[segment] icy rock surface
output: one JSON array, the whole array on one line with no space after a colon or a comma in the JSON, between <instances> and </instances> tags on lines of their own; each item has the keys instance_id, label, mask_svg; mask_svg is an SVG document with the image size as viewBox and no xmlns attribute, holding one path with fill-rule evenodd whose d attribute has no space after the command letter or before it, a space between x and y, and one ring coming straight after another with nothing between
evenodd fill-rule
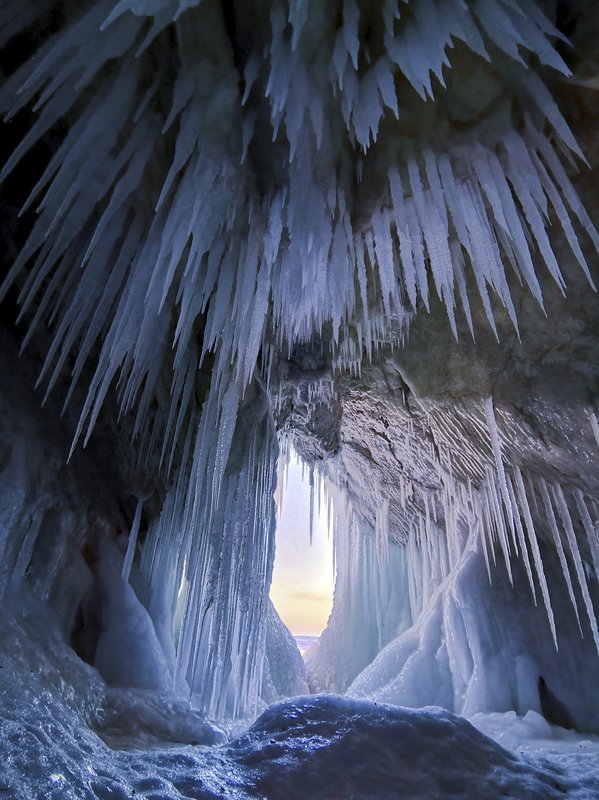
<instances>
[{"instance_id":1,"label":"icy rock surface","mask_svg":"<svg viewBox=\"0 0 599 800\"><path fill-rule=\"evenodd\" d=\"M212 744L224 740L222 731L163 694L109 690L97 672L82 661L53 634L52 617L16 621L3 611L0 620L0 687L4 709L0 718L1 755L3 770L0 782L4 795L12 800L64 800L105 800L109 798L156 797L155 792L164 790L163 798L190 796L176 791L177 776L200 789L205 783L191 773L203 759L186 755L180 744L192 741ZM208 798L214 796L207 790L192 796ZM170 757L168 748L179 745ZM112 750L100 736L117 748ZM173 777L174 785L162 775ZM161 748L157 752L149 749L157 745Z\"/></svg>"},{"instance_id":2,"label":"icy rock surface","mask_svg":"<svg viewBox=\"0 0 599 800\"><path fill-rule=\"evenodd\" d=\"M213 745L225 742L225 733L199 713L190 709L187 701L164 692L157 692L108 688L94 723L94 730L107 745L115 750L139 750L161 747L170 744Z\"/></svg>"},{"instance_id":3,"label":"icy rock surface","mask_svg":"<svg viewBox=\"0 0 599 800\"><path fill-rule=\"evenodd\" d=\"M468 722L440 709L410 710L334 696L301 697L272 705L243 736L222 745L222 732L181 707L140 692L108 691L96 672L82 662L57 639L48 636L49 619L17 622L3 612L0 619L0 686L4 709L0 722L0 755L3 767L0 783L4 795L12 800L104 800L113 799L178 800L182 798L244 800L312 800L334 796L373 800L418 800L457 795L464 798L503 797L519 800L590 799L589 783L599 772L597 744L576 742L586 766L586 778L569 762L561 769L559 752L554 761L511 754L475 730ZM187 745L193 732L203 731L203 745ZM503 726L491 718L496 731L518 727L510 720Z\"/></svg>"},{"instance_id":4,"label":"icy rock surface","mask_svg":"<svg viewBox=\"0 0 599 800\"><path fill-rule=\"evenodd\" d=\"M412 710L329 695L292 699L272 706L258 719L247 734L231 744L228 750L248 769L258 791L269 798L326 798L332 796L387 799L396 798L427 798L453 796L476 799L493 796L543 798L564 797L564 791L550 770L537 769L505 751L489 739L480 736L469 723L439 708Z\"/></svg>"}]
</instances>

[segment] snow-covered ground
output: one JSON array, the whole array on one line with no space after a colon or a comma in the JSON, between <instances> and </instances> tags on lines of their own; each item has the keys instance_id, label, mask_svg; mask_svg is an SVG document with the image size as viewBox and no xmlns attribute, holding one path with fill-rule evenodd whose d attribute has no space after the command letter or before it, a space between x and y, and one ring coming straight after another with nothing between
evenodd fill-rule
<instances>
[{"instance_id":1,"label":"snow-covered ground","mask_svg":"<svg viewBox=\"0 0 599 800\"><path fill-rule=\"evenodd\" d=\"M0 619L0 797L22 800L98 800L137 798L148 800L177 800L181 798L211 798L287 800L329 798L469 798L584 799L599 798L599 737L582 735L549 726L540 715L490 714L478 716L470 723L441 709L414 710L328 695L294 698L270 706L248 730L227 741L225 733L178 702L148 691L109 690L96 671L79 660L72 651L48 635L48 621L18 623L4 612Z\"/></svg>"},{"instance_id":2,"label":"snow-covered ground","mask_svg":"<svg viewBox=\"0 0 599 800\"><path fill-rule=\"evenodd\" d=\"M568 797L599 798L599 736L591 734L583 734L550 724L539 714L530 710L525 716L517 716L515 712L478 714L470 719L471 724L487 736L493 739L506 749L543 768L549 765L568 788Z\"/></svg>"}]
</instances>

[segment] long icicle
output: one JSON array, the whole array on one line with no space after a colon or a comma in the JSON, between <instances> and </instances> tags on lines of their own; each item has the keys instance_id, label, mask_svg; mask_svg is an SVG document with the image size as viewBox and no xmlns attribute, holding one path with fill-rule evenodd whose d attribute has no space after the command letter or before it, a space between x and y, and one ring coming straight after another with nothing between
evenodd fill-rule
<instances>
[{"instance_id":1,"label":"long icicle","mask_svg":"<svg viewBox=\"0 0 599 800\"><path fill-rule=\"evenodd\" d=\"M560 485L556 484L551 488L558 507L566 533L571 555L574 562L577 577L583 597L590 625L596 648L599 654L599 633L596 616L590 595L578 544L565 498Z\"/></svg>"},{"instance_id":2,"label":"long icicle","mask_svg":"<svg viewBox=\"0 0 599 800\"><path fill-rule=\"evenodd\" d=\"M556 548L569 595L576 617L577 623L582 637L583 634L578 609L568 566L562 542L546 482L541 477L540 482L541 492L551 532Z\"/></svg>"},{"instance_id":3,"label":"long icicle","mask_svg":"<svg viewBox=\"0 0 599 800\"><path fill-rule=\"evenodd\" d=\"M558 644L555 620L541 554L524 484L521 472L516 465L513 469L520 506L524 515L524 519L529 541L545 607L556 650L558 650Z\"/></svg>"}]
</instances>

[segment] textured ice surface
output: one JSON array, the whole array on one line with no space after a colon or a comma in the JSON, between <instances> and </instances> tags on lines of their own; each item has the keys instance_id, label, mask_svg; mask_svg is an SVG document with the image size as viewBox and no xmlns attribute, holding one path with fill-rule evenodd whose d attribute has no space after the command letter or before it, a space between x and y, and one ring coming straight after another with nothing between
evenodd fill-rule
<instances>
[{"instance_id":1,"label":"textured ice surface","mask_svg":"<svg viewBox=\"0 0 599 800\"><path fill-rule=\"evenodd\" d=\"M511 582L502 564L492 565L490 584L480 549L467 549L453 572L435 590L425 610L413 626L402 632L358 675L347 692L354 696L412 707L439 705L469 717L479 712L516 710L522 716L530 710L541 712L543 701L539 689L539 680L542 675L549 689L581 730L596 730L599 721L595 699L599 690L596 653L589 626L584 627L585 637L580 638L566 587L560 582L560 567L557 557L545 561L552 588L555 614L558 625L560 649L555 648L544 608L526 600L527 576L522 562L515 562Z\"/></svg>"},{"instance_id":2,"label":"textured ice surface","mask_svg":"<svg viewBox=\"0 0 599 800\"><path fill-rule=\"evenodd\" d=\"M308 692L305 666L299 649L293 636L280 619L273 604L269 602L267 612L265 655L265 662L263 670L261 697L268 702L295 695L304 694Z\"/></svg>"},{"instance_id":3,"label":"textured ice surface","mask_svg":"<svg viewBox=\"0 0 599 800\"><path fill-rule=\"evenodd\" d=\"M529 711L525 716L519 716L512 712L502 713L477 714L469 720L481 732L497 741L501 746L524 757L529 761L541 765L552 764L558 774L565 778L568 785L567 796L578 797L593 800L599 795L599 736L580 733L549 724L544 718L534 711Z\"/></svg>"},{"instance_id":4,"label":"textured ice surface","mask_svg":"<svg viewBox=\"0 0 599 800\"><path fill-rule=\"evenodd\" d=\"M247 731L226 744L222 732L175 700L159 702L155 693L108 691L97 673L47 633L51 620L17 623L3 612L0 618L0 691L4 708L0 723L1 796L14 800L104 800L113 799L178 800L182 798L244 800L316 800L334 797L376 800L425 800L457 796L466 800L501 797L526 800L551 800L564 797L589 800L599 773L599 740L552 728L538 715L478 715L476 725L519 754L508 752L460 718L439 708L413 710L327 695L294 698L272 705Z\"/></svg>"}]
</instances>

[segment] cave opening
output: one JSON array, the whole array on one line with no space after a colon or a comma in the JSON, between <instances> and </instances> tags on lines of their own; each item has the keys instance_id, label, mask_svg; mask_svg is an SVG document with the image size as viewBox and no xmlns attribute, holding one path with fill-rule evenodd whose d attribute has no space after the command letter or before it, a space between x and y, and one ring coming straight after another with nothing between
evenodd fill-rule
<instances>
[{"instance_id":1,"label":"cave opening","mask_svg":"<svg viewBox=\"0 0 599 800\"><path fill-rule=\"evenodd\" d=\"M316 642L327 624L333 605L335 570L332 500L326 491L324 482L314 468L304 463L291 444L279 456L278 482L276 498L277 512L274 561L270 597L281 619L294 636L302 654Z\"/></svg>"}]
</instances>

